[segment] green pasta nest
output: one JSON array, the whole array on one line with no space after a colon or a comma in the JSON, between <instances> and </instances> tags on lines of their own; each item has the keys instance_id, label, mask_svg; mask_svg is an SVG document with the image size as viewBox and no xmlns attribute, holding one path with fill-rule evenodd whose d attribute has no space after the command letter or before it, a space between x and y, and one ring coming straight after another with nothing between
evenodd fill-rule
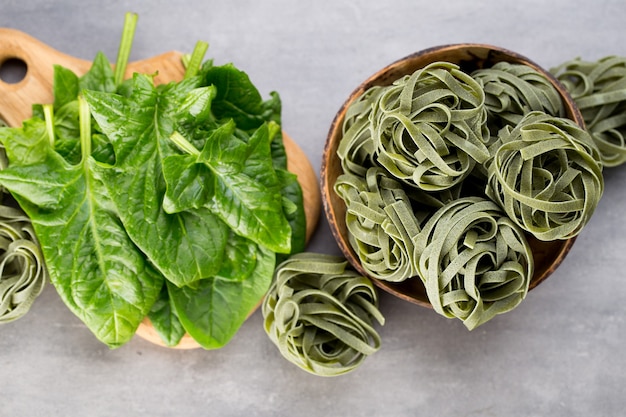
<instances>
[{"instance_id":1,"label":"green pasta nest","mask_svg":"<svg viewBox=\"0 0 626 417\"><path fill-rule=\"evenodd\" d=\"M10 195L0 188L0 324L14 321L24 316L30 309L33 303L42 291L48 278L42 255L31 222L21 209L11 201Z\"/></svg>"},{"instance_id":2,"label":"green pasta nest","mask_svg":"<svg viewBox=\"0 0 626 417\"><path fill-rule=\"evenodd\" d=\"M551 69L552 73L561 81L572 97L582 114L586 127L599 149L602 162L606 167L613 167L618 166L626 162L626 57L608 56L595 61L584 61L579 58L566 62L558 67Z\"/></svg>"},{"instance_id":3,"label":"green pasta nest","mask_svg":"<svg viewBox=\"0 0 626 417\"><path fill-rule=\"evenodd\" d=\"M540 240L546 241L569 238L577 235L589 220L595 209L603 192L603 179L599 153L588 133L568 119L554 118L539 112L531 112L513 130L503 129L499 136L499 143L489 163L487 194L503 208L511 219L522 228Z\"/></svg>"},{"instance_id":4,"label":"green pasta nest","mask_svg":"<svg viewBox=\"0 0 626 417\"><path fill-rule=\"evenodd\" d=\"M513 308L525 298L534 270L534 262L527 235L542 240L567 239L576 236L590 219L603 192L602 164L598 149L588 132L563 116L565 108L558 92L547 77L528 65L503 63L468 74L455 64L435 62L386 86L371 87L346 109L341 140L337 151L343 171L333 187L345 204L349 243L365 272L376 279L398 282L415 277L423 282L431 305L443 316L460 318L469 330Z\"/></svg>"},{"instance_id":5,"label":"green pasta nest","mask_svg":"<svg viewBox=\"0 0 626 417\"><path fill-rule=\"evenodd\" d=\"M380 348L381 338L373 326L375 320L382 326L384 319L378 308L378 294L371 281L350 268L344 259L329 255L303 252L292 256L276 268L273 281L262 305L265 332L287 360L306 371L319 376L337 376L353 371L369 356Z\"/></svg>"},{"instance_id":6,"label":"green pasta nest","mask_svg":"<svg viewBox=\"0 0 626 417\"><path fill-rule=\"evenodd\" d=\"M466 327L471 330L498 314L511 310L521 302L527 293L533 266L532 255L524 235L494 202L478 197L465 197L452 202L439 209L427 222L416 243L420 255L418 259L418 274L424 281L428 297L436 311L442 315L461 319Z\"/></svg>"},{"instance_id":7,"label":"green pasta nest","mask_svg":"<svg viewBox=\"0 0 626 417\"><path fill-rule=\"evenodd\" d=\"M507 126L514 127L520 122L524 115L532 111L540 111L553 116L564 117L564 109L560 95L552 83L544 76L529 66L513 64L506 62L499 62L489 68L473 71L472 76L479 82L485 93L485 105L488 115L488 127L493 139L497 138L499 130Z\"/></svg>"},{"instance_id":8,"label":"green pasta nest","mask_svg":"<svg viewBox=\"0 0 626 417\"><path fill-rule=\"evenodd\" d=\"M362 265L373 277L394 282L402 281L408 276L414 276L416 273L414 240L420 231L419 221L413 215L413 209L408 197L397 181L387 177L383 169L372 167L367 172L365 178L350 174L345 174L338 178L336 188L337 192L347 203L346 221L352 246L358 249Z\"/></svg>"},{"instance_id":9,"label":"green pasta nest","mask_svg":"<svg viewBox=\"0 0 626 417\"><path fill-rule=\"evenodd\" d=\"M489 156L485 143L486 130L485 119L484 94L479 84L456 65L447 63L434 63L396 81L378 95L369 118L377 162L396 178L412 186L428 191L436 191L449 188L463 181L471 172L476 164L484 163Z\"/></svg>"}]
</instances>

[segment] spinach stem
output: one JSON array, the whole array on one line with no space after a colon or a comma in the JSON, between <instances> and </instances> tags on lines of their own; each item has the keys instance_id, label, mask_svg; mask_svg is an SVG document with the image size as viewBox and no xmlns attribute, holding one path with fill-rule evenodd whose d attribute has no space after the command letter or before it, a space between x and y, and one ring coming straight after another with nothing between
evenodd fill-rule
<instances>
[{"instance_id":1,"label":"spinach stem","mask_svg":"<svg viewBox=\"0 0 626 417\"><path fill-rule=\"evenodd\" d=\"M188 68L191 57L191 54L187 53L181 56L181 60L184 68L186 69Z\"/></svg>"},{"instance_id":2,"label":"spinach stem","mask_svg":"<svg viewBox=\"0 0 626 417\"><path fill-rule=\"evenodd\" d=\"M196 156L200 155L200 151L177 131L172 133L169 139L182 151L187 154Z\"/></svg>"},{"instance_id":3,"label":"spinach stem","mask_svg":"<svg viewBox=\"0 0 626 417\"><path fill-rule=\"evenodd\" d=\"M199 70L207 50L209 46L207 42L202 41L198 41L195 46L190 58L185 57L183 62L186 66L185 79L195 76Z\"/></svg>"},{"instance_id":4,"label":"spinach stem","mask_svg":"<svg viewBox=\"0 0 626 417\"><path fill-rule=\"evenodd\" d=\"M123 81L131 50L138 17L137 13L128 12L125 16L125 20L119 49L115 69L115 83L118 87Z\"/></svg>"},{"instance_id":5,"label":"spinach stem","mask_svg":"<svg viewBox=\"0 0 626 417\"><path fill-rule=\"evenodd\" d=\"M268 127L268 132L270 140L271 141L273 141L275 136L282 131L279 124L273 121L269 121L267 125Z\"/></svg>"},{"instance_id":6,"label":"spinach stem","mask_svg":"<svg viewBox=\"0 0 626 417\"><path fill-rule=\"evenodd\" d=\"M78 98L79 110L80 140L82 160L84 163L91 154L91 115L88 103L84 99L80 94Z\"/></svg>"},{"instance_id":7,"label":"spinach stem","mask_svg":"<svg viewBox=\"0 0 626 417\"><path fill-rule=\"evenodd\" d=\"M52 103L43 105L44 118L48 137L51 147L54 147L55 140L54 127L54 112Z\"/></svg>"}]
</instances>

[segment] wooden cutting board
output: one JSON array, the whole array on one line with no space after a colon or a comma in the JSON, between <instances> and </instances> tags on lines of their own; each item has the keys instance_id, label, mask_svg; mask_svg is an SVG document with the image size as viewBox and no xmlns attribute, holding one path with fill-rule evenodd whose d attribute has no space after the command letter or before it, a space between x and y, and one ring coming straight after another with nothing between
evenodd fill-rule
<instances>
[{"instance_id":1,"label":"wooden cutting board","mask_svg":"<svg viewBox=\"0 0 626 417\"><path fill-rule=\"evenodd\" d=\"M0 118L13 127L20 126L23 120L31 117L33 104L44 104L53 102L52 84L55 64L63 66L82 76L91 66L91 62L60 52L40 41L18 30L4 28L0 28L0 65L10 59L15 59L24 63L26 67L25 77L17 83L8 83L0 80ZM297 175L303 191L304 205L307 224L306 231L306 239L308 243L318 223L321 206L321 197L316 174L305 153L288 135L283 132L283 138L288 160L288 170ZM171 51L151 58L130 63L127 67L126 78L137 72L152 74L156 73L155 84L181 80L185 71L181 61L182 53L175 51ZM147 317L137 330L138 335L156 344L163 345ZM186 335L176 348L186 349L200 347L193 339Z\"/></svg>"}]
</instances>

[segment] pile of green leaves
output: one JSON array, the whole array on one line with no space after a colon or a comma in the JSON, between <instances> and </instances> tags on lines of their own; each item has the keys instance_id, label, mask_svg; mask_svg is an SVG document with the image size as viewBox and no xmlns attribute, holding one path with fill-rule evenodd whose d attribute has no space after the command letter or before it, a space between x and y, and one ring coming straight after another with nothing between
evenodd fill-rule
<instances>
[{"instance_id":1,"label":"pile of green leaves","mask_svg":"<svg viewBox=\"0 0 626 417\"><path fill-rule=\"evenodd\" d=\"M122 80L137 17L128 14L115 72L104 55L98 53L89 72L80 77L64 67L54 67L54 104L34 106L34 115L19 128L0 128L0 141L5 149L10 165L0 173L0 184L10 191L30 218L41 245L51 281L66 304L103 343L115 348L129 341L147 314L166 345L176 345L186 332L206 349L220 348L229 341L269 288L276 262L305 248L305 221L301 189L296 177L287 171L280 124L281 101L275 92L265 101L246 74L231 64L216 67L210 60L201 65L207 44L199 42L188 64L185 80L154 86L153 75L135 73L131 80Z\"/></svg>"}]
</instances>

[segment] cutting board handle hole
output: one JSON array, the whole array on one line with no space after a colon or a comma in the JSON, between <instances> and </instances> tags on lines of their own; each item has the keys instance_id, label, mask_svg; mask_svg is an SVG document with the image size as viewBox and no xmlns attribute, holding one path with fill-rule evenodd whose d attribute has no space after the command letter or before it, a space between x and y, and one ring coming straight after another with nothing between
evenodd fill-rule
<instances>
[{"instance_id":1,"label":"cutting board handle hole","mask_svg":"<svg viewBox=\"0 0 626 417\"><path fill-rule=\"evenodd\" d=\"M0 63L0 80L6 83L13 84L19 83L21 81L25 78L28 71L28 67L25 61L19 58L9 58Z\"/></svg>"}]
</instances>

